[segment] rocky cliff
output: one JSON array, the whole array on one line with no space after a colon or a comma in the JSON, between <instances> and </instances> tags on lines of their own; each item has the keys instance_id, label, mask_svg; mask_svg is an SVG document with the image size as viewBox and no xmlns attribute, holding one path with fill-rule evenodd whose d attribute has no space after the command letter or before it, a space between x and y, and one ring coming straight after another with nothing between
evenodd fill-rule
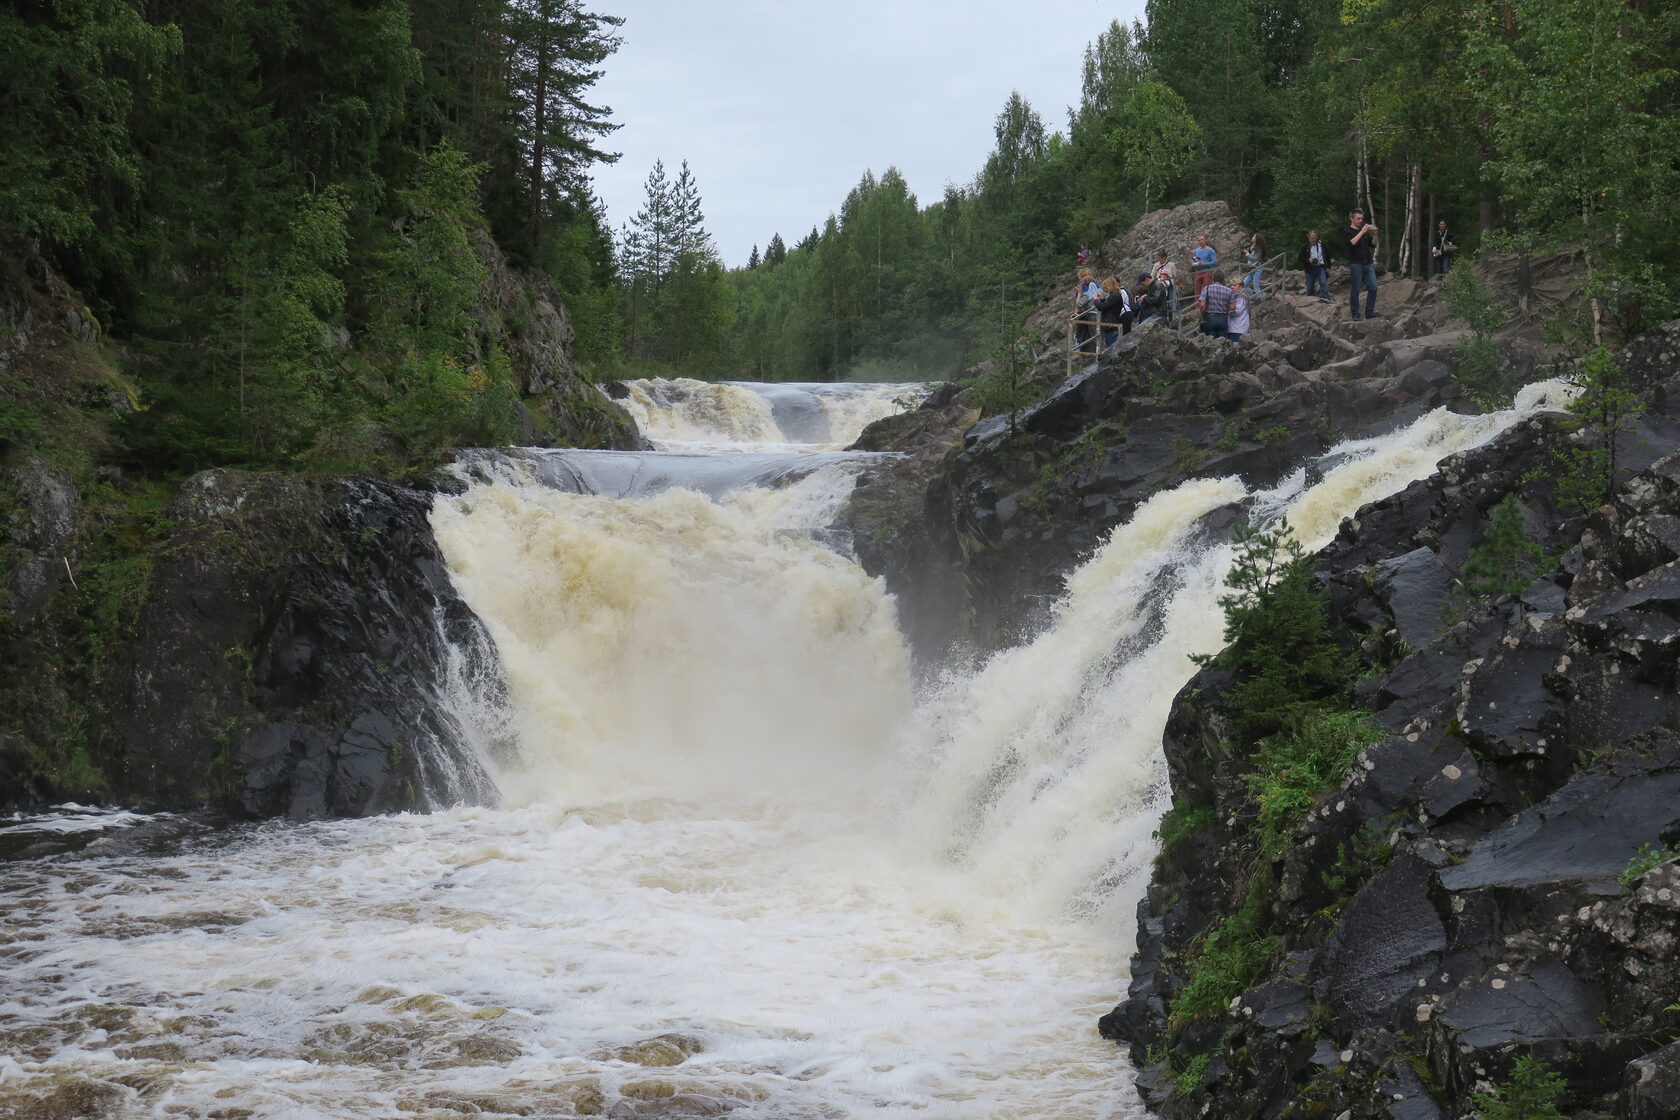
<instances>
[{"instance_id":1,"label":"rocky cliff","mask_svg":"<svg viewBox=\"0 0 1680 1120\"><path fill-rule=\"evenodd\" d=\"M1650 403L1625 442L1632 476L1609 504L1578 517L1560 509L1554 448L1569 437L1555 418L1535 418L1486 447L1449 460L1436 476L1359 512L1313 563L1348 652L1365 674L1355 693L1374 718L1378 735L1342 780L1316 797L1275 852L1256 845L1258 745L1235 733L1229 675L1205 671L1180 694L1165 741L1175 803L1140 920L1129 998L1101 1022L1104 1034L1128 1043L1149 1102L1162 1116L1340 1116L1415 1120L1472 1115L1477 1097L1509 1086L1520 1058L1540 1058L1567 1083L1557 1102L1575 1116L1672 1117L1680 1083L1680 974L1673 957L1680 921L1680 529L1680 323L1639 340L1619 357ZM1530 538L1558 561L1519 592L1471 607L1455 597L1473 548L1487 539L1491 512L1509 496L1519 502ZM1229 995L1211 1012L1184 997L1192 988Z\"/></svg>"}]
</instances>

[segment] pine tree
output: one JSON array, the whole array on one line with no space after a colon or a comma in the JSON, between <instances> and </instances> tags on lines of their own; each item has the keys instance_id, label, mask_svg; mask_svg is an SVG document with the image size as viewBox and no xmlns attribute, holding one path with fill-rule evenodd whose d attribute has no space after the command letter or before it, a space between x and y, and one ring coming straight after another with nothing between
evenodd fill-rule
<instances>
[{"instance_id":1,"label":"pine tree","mask_svg":"<svg viewBox=\"0 0 1680 1120\"><path fill-rule=\"evenodd\" d=\"M758 245L754 243L748 258L747 267L750 269L759 269L761 262Z\"/></svg>"},{"instance_id":2,"label":"pine tree","mask_svg":"<svg viewBox=\"0 0 1680 1120\"><path fill-rule=\"evenodd\" d=\"M627 280L634 284L640 284L656 295L669 273L677 249L678 228L672 187L667 178L662 160L657 160L644 183L645 203L626 227L620 255L621 266Z\"/></svg>"},{"instance_id":3,"label":"pine tree","mask_svg":"<svg viewBox=\"0 0 1680 1120\"><path fill-rule=\"evenodd\" d=\"M1527 533L1525 509L1514 495L1508 495L1494 510L1482 544L1471 550L1464 565L1462 586L1465 592L1479 602L1505 595L1516 595L1528 587L1545 558L1543 548Z\"/></svg>"},{"instance_id":4,"label":"pine tree","mask_svg":"<svg viewBox=\"0 0 1680 1120\"><path fill-rule=\"evenodd\" d=\"M545 218L557 198L585 188L585 169L594 162L613 162L617 157L598 148L594 141L619 127L607 119L609 110L584 99L600 75L599 64L616 50L621 41L610 32L624 22L621 17L583 11L576 0L508 0L507 31L512 50L509 59L509 91L516 100L517 135L525 157L527 204L527 236L532 247L540 242Z\"/></svg>"},{"instance_id":5,"label":"pine tree","mask_svg":"<svg viewBox=\"0 0 1680 1120\"><path fill-rule=\"evenodd\" d=\"M781 236L777 233L772 236L765 252L764 263L768 266L774 267L784 262L787 256L787 250Z\"/></svg>"},{"instance_id":6,"label":"pine tree","mask_svg":"<svg viewBox=\"0 0 1680 1120\"><path fill-rule=\"evenodd\" d=\"M700 196L695 179L685 158L670 193L671 242L674 254L699 254L709 246L709 236L705 230Z\"/></svg>"}]
</instances>

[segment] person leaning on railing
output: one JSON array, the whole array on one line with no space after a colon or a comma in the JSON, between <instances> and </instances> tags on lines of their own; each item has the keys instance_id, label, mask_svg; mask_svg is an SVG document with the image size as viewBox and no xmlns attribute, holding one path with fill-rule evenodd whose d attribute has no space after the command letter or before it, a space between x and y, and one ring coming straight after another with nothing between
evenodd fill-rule
<instances>
[{"instance_id":1,"label":"person leaning on railing","mask_svg":"<svg viewBox=\"0 0 1680 1120\"><path fill-rule=\"evenodd\" d=\"M1133 295L1134 305L1137 309L1136 323L1140 325L1161 312L1162 295L1161 288L1150 273L1146 271L1139 273Z\"/></svg>"},{"instance_id":2,"label":"person leaning on railing","mask_svg":"<svg viewBox=\"0 0 1680 1120\"><path fill-rule=\"evenodd\" d=\"M1095 303L1104 294L1101 286L1096 282L1090 269L1081 267L1078 271L1078 286L1076 290L1073 313L1069 317L1076 322L1074 336L1076 349L1085 353L1087 344L1096 332L1089 324L1095 322L1097 318Z\"/></svg>"},{"instance_id":3,"label":"person leaning on railing","mask_svg":"<svg viewBox=\"0 0 1680 1120\"><path fill-rule=\"evenodd\" d=\"M1245 278L1245 283L1252 298L1259 298L1262 294L1262 279L1267 257L1267 246L1264 236L1256 230L1252 235L1243 253L1244 261L1249 270Z\"/></svg>"}]
</instances>

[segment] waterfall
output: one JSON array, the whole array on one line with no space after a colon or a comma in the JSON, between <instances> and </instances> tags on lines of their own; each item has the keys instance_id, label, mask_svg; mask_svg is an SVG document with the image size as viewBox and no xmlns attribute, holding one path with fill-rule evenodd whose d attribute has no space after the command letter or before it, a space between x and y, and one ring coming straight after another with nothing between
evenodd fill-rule
<instances>
[{"instance_id":1,"label":"waterfall","mask_svg":"<svg viewBox=\"0 0 1680 1120\"><path fill-rule=\"evenodd\" d=\"M628 397L623 401L645 435L665 450L696 445L718 450L770 444L837 449L854 443L867 425L917 404L928 392L924 385L853 383L706 382L687 378L625 381Z\"/></svg>"},{"instance_id":2,"label":"waterfall","mask_svg":"<svg viewBox=\"0 0 1680 1120\"><path fill-rule=\"evenodd\" d=\"M124 819L79 857L0 864L0 888L15 899L0 1000L0 1113L27 1113L55 1093L73 1091L116 1117L239 1107L269 1118L474 1114L730 1115L750 1120L908 1114L954 1119L1142 1117L1122 1055L1093 1029L1124 988L1132 919L1163 794L1160 733L1174 694L1221 639L1220 591L1233 554L1213 514L1239 506L1253 522L1284 516L1312 549L1362 504L1394 492L1542 405L1534 389L1512 411L1479 418L1436 412L1389 436L1344 444L1275 488L1255 492L1233 479L1198 479L1152 497L1073 574L1043 633L915 694L892 600L828 529L867 455L829 455L833 426L794 448L772 402L754 450L720 423L686 429L727 447L703 454L533 452L478 456L463 464L466 492L437 497L431 518L452 579L497 649L502 689L476 688L453 712L514 751L492 761L500 806L210 833L147 856L140 823ZM694 397L664 397L650 429L672 431Z\"/></svg>"}]
</instances>

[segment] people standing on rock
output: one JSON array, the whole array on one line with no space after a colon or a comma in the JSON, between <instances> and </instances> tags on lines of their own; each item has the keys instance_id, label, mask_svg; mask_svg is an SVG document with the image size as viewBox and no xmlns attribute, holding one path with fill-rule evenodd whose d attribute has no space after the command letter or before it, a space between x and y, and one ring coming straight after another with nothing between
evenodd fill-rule
<instances>
[{"instance_id":1,"label":"people standing on rock","mask_svg":"<svg viewBox=\"0 0 1680 1120\"><path fill-rule=\"evenodd\" d=\"M1134 312L1130 294L1116 278L1110 275L1101 285L1103 294L1094 302L1102 323L1103 349L1115 344L1120 334L1130 334L1134 317Z\"/></svg>"},{"instance_id":2,"label":"people standing on rock","mask_svg":"<svg viewBox=\"0 0 1680 1120\"><path fill-rule=\"evenodd\" d=\"M1197 235L1197 247L1191 251L1193 284L1195 297L1199 300L1205 287L1211 282L1212 272L1218 261L1218 253L1210 246L1208 235Z\"/></svg>"},{"instance_id":3,"label":"people standing on rock","mask_svg":"<svg viewBox=\"0 0 1680 1120\"><path fill-rule=\"evenodd\" d=\"M1229 327L1229 317L1235 293L1225 283L1225 271L1215 269L1209 275L1209 279L1200 292L1198 301L1202 314L1199 330L1203 333L1216 337L1224 337Z\"/></svg>"},{"instance_id":4,"label":"people standing on rock","mask_svg":"<svg viewBox=\"0 0 1680 1120\"><path fill-rule=\"evenodd\" d=\"M1375 317L1377 283L1374 256L1379 227L1366 221L1363 209L1356 209L1349 214L1349 227L1344 232L1343 239L1348 251L1351 278L1350 293L1350 310L1353 321L1361 319L1359 298L1362 287L1366 292L1364 318Z\"/></svg>"},{"instance_id":5,"label":"people standing on rock","mask_svg":"<svg viewBox=\"0 0 1680 1120\"><path fill-rule=\"evenodd\" d=\"M1160 249L1156 256L1156 261L1151 272L1157 274L1164 272L1176 279L1176 272L1166 249Z\"/></svg>"},{"instance_id":6,"label":"people standing on rock","mask_svg":"<svg viewBox=\"0 0 1680 1120\"><path fill-rule=\"evenodd\" d=\"M1239 289L1233 292L1232 300L1225 337L1234 342L1240 342L1243 336L1251 330L1250 305L1249 298L1245 291Z\"/></svg>"},{"instance_id":7,"label":"people standing on rock","mask_svg":"<svg viewBox=\"0 0 1680 1120\"><path fill-rule=\"evenodd\" d=\"M1166 269L1158 271L1156 279L1156 288L1159 293L1160 303L1160 313L1165 316L1170 326L1176 329L1179 323L1179 295L1176 285L1176 281L1171 271Z\"/></svg>"},{"instance_id":8,"label":"people standing on rock","mask_svg":"<svg viewBox=\"0 0 1680 1120\"><path fill-rule=\"evenodd\" d=\"M1154 278L1148 271L1139 273L1133 293L1133 302L1136 309L1136 323L1140 325L1152 317L1160 313L1160 290Z\"/></svg>"},{"instance_id":9,"label":"people standing on rock","mask_svg":"<svg viewBox=\"0 0 1680 1120\"><path fill-rule=\"evenodd\" d=\"M1446 221L1442 220L1438 224L1431 241L1431 251L1434 264L1433 272L1436 277L1443 277L1450 272L1453 258L1457 251L1457 246L1453 241Z\"/></svg>"},{"instance_id":10,"label":"people standing on rock","mask_svg":"<svg viewBox=\"0 0 1680 1120\"><path fill-rule=\"evenodd\" d=\"M1266 241L1261 233L1255 231L1244 251L1244 259L1249 269L1246 279L1246 286L1250 295L1255 298L1260 298L1262 294L1262 275L1267 253Z\"/></svg>"},{"instance_id":11,"label":"people standing on rock","mask_svg":"<svg viewBox=\"0 0 1680 1120\"><path fill-rule=\"evenodd\" d=\"M1081 267L1088 265L1090 253L1086 244L1082 242L1077 255L1077 265Z\"/></svg>"},{"instance_id":12,"label":"people standing on rock","mask_svg":"<svg viewBox=\"0 0 1680 1120\"><path fill-rule=\"evenodd\" d=\"M1090 269L1081 267L1078 271L1078 281L1073 312L1069 317L1075 321L1075 348L1081 354L1089 356L1091 352L1087 345L1095 334L1094 328L1088 324L1096 321L1097 315L1095 308L1096 301L1103 294L1101 286L1096 282Z\"/></svg>"},{"instance_id":13,"label":"people standing on rock","mask_svg":"<svg viewBox=\"0 0 1680 1120\"><path fill-rule=\"evenodd\" d=\"M1317 293L1319 299L1324 302L1329 302L1331 298L1328 291L1328 261L1324 244L1320 240L1318 230L1308 232L1306 243L1301 250L1298 260L1298 266L1306 273L1306 294L1310 297Z\"/></svg>"}]
</instances>

